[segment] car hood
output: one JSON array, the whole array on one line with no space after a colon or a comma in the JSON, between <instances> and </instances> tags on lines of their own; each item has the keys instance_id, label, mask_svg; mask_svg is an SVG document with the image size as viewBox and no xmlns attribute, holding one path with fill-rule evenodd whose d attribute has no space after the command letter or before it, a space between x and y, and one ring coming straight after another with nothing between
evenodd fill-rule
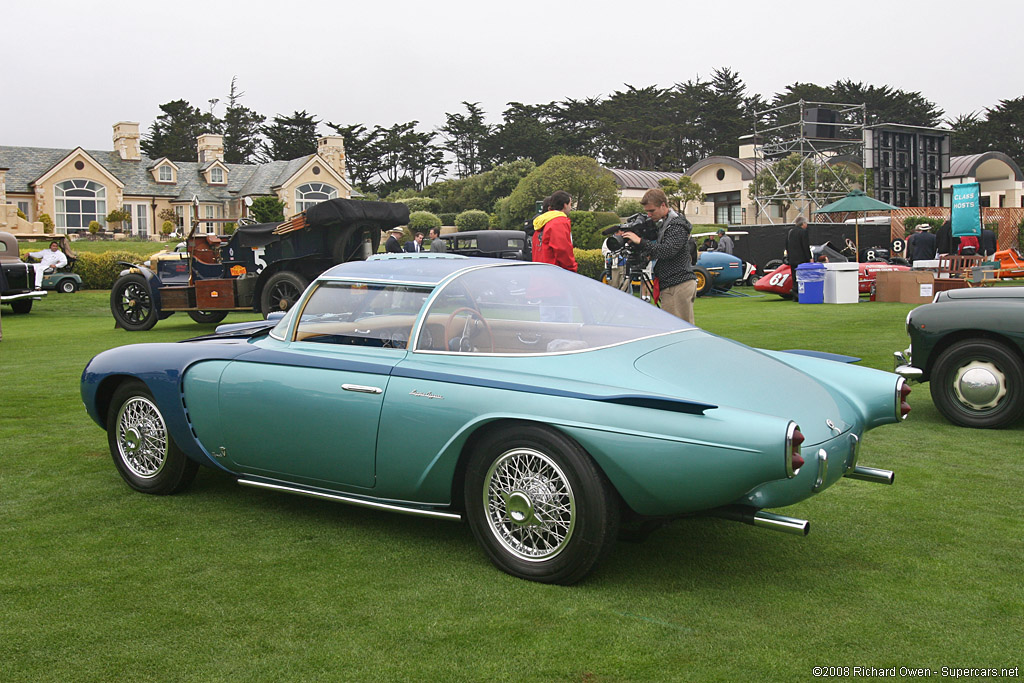
<instances>
[{"instance_id":1,"label":"car hood","mask_svg":"<svg viewBox=\"0 0 1024 683\"><path fill-rule=\"evenodd\" d=\"M756 349L699 330L645 353L634 361L634 368L647 378L644 384L651 391L702 402L770 415L797 422L809 446L833 438L837 434L827 421L843 433L857 423L856 411L843 396L808 374Z\"/></svg>"}]
</instances>

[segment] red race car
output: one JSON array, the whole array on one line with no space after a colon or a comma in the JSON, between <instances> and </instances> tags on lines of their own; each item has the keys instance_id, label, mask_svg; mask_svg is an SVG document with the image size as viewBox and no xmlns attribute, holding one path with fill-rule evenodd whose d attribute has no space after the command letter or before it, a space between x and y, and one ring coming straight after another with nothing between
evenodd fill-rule
<instances>
[{"instance_id":1,"label":"red race car","mask_svg":"<svg viewBox=\"0 0 1024 683\"><path fill-rule=\"evenodd\" d=\"M771 270L771 266L779 262L769 262L768 266L769 272L758 280L755 284L755 291L778 294L784 298L791 298L793 287L793 275L791 267L784 263ZM859 263L858 290L860 294L869 294L879 271L903 271L910 270L909 266L882 261L868 261ZM813 246L811 251L815 261L830 262L847 262L852 260L829 244Z\"/></svg>"}]
</instances>

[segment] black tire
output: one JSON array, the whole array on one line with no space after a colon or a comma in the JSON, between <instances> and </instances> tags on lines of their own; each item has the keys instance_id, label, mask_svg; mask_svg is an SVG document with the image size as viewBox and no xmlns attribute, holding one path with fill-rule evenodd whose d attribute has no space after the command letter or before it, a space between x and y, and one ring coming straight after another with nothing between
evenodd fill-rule
<instances>
[{"instance_id":1,"label":"black tire","mask_svg":"<svg viewBox=\"0 0 1024 683\"><path fill-rule=\"evenodd\" d=\"M894 265L911 266L911 263L907 259L900 257L893 257L888 260L888 264Z\"/></svg>"},{"instance_id":2,"label":"black tire","mask_svg":"<svg viewBox=\"0 0 1024 683\"><path fill-rule=\"evenodd\" d=\"M189 317L195 322L203 324L215 324L220 322L228 315L228 311L222 310L215 310L211 311L188 311Z\"/></svg>"},{"instance_id":3,"label":"black tire","mask_svg":"<svg viewBox=\"0 0 1024 683\"><path fill-rule=\"evenodd\" d=\"M749 274L745 281L746 286L754 287L756 283L761 277L757 272Z\"/></svg>"},{"instance_id":4,"label":"black tire","mask_svg":"<svg viewBox=\"0 0 1024 683\"><path fill-rule=\"evenodd\" d=\"M261 293L261 311L265 319L271 312L280 311L287 311L296 302L308 285L308 280L299 274L288 271L281 271L269 277Z\"/></svg>"},{"instance_id":5,"label":"black tire","mask_svg":"<svg viewBox=\"0 0 1024 683\"><path fill-rule=\"evenodd\" d=\"M930 393L937 408L948 420L960 426L976 428L1001 428L1016 422L1024 413L1024 364L1015 352L1000 343L985 339L968 339L953 344L939 355L930 376Z\"/></svg>"},{"instance_id":6,"label":"black tire","mask_svg":"<svg viewBox=\"0 0 1024 683\"><path fill-rule=\"evenodd\" d=\"M136 491L156 495L165 495L179 492L191 484L198 469L198 464L186 456L176 445L168 432L164 418L149 389L140 381L134 380L123 384L114 392L107 418L108 445L117 470L126 483Z\"/></svg>"},{"instance_id":7,"label":"black tire","mask_svg":"<svg viewBox=\"0 0 1024 683\"><path fill-rule=\"evenodd\" d=\"M782 259L773 259L768 262L765 267L764 274L770 273L783 265L784 263Z\"/></svg>"},{"instance_id":8,"label":"black tire","mask_svg":"<svg viewBox=\"0 0 1024 683\"><path fill-rule=\"evenodd\" d=\"M696 296L702 296L711 290L713 286L713 277L708 270L700 266L694 266L693 271L697 281L697 287Z\"/></svg>"},{"instance_id":9,"label":"black tire","mask_svg":"<svg viewBox=\"0 0 1024 683\"><path fill-rule=\"evenodd\" d=\"M73 278L64 278L58 282L56 289L62 293L69 294L77 291L77 284Z\"/></svg>"},{"instance_id":10,"label":"black tire","mask_svg":"<svg viewBox=\"0 0 1024 683\"><path fill-rule=\"evenodd\" d=\"M111 311L118 325L127 331L142 331L151 329L157 322L159 314L154 308L149 286L144 276L136 273L129 273L118 279L111 291L110 300Z\"/></svg>"},{"instance_id":11,"label":"black tire","mask_svg":"<svg viewBox=\"0 0 1024 683\"><path fill-rule=\"evenodd\" d=\"M364 260L361 244L364 239L368 237L370 241L370 255L375 254L380 245L381 231L377 226L361 226L341 230L331 240L330 252L332 263L337 264L352 260Z\"/></svg>"},{"instance_id":12,"label":"black tire","mask_svg":"<svg viewBox=\"0 0 1024 683\"><path fill-rule=\"evenodd\" d=\"M516 577L545 583L572 584L584 578L610 550L618 533L620 514L618 498L610 484L587 453L571 439L553 430L533 424L514 429L497 430L485 437L475 448L468 464L465 482L465 502L467 519L475 537L495 566Z\"/></svg>"},{"instance_id":13,"label":"black tire","mask_svg":"<svg viewBox=\"0 0 1024 683\"><path fill-rule=\"evenodd\" d=\"M31 311L34 300L32 299L23 299L11 302L13 313L18 314L27 314Z\"/></svg>"}]
</instances>

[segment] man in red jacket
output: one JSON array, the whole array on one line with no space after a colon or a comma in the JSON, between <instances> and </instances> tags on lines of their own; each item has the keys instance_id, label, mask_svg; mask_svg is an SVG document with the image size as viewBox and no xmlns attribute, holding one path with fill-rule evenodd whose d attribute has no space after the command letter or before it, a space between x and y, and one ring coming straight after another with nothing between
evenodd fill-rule
<instances>
[{"instance_id":1,"label":"man in red jacket","mask_svg":"<svg viewBox=\"0 0 1024 683\"><path fill-rule=\"evenodd\" d=\"M534 253L533 257L534 261L553 264L570 271L577 272L578 266L574 256L571 231L571 225L568 215L571 199L569 194L564 191L557 191L550 196L550 211L535 219L535 228L539 227L543 232L540 240L539 251ZM538 221L542 221L538 227Z\"/></svg>"}]
</instances>

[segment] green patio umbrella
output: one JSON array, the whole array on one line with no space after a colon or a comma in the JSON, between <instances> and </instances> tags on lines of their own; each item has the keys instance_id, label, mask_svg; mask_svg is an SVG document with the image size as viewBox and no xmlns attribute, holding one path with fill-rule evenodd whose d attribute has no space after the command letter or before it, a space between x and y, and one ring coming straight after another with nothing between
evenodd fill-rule
<instances>
[{"instance_id":1,"label":"green patio umbrella","mask_svg":"<svg viewBox=\"0 0 1024 683\"><path fill-rule=\"evenodd\" d=\"M872 211L890 211L899 208L890 204L874 199L861 190L853 190L844 197L813 212L817 214L850 213L855 213L855 229L856 247L859 261L859 219L861 213Z\"/></svg>"}]
</instances>

